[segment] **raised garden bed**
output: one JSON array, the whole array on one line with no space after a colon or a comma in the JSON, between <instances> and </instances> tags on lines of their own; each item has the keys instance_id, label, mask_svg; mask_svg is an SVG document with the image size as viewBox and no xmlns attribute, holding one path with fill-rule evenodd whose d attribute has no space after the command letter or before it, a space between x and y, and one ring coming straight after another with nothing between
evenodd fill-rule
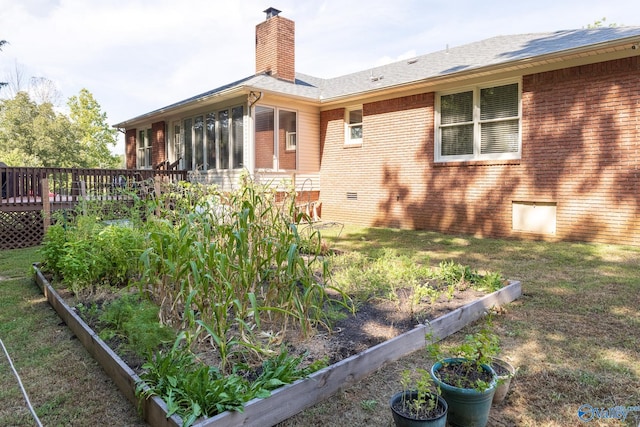
<instances>
[{"instance_id":1,"label":"raised garden bed","mask_svg":"<svg viewBox=\"0 0 640 427\"><path fill-rule=\"evenodd\" d=\"M218 427L245 426L267 426L276 424L329 397L341 388L347 387L376 370L386 363L396 360L425 346L427 333L436 341L445 338L482 316L489 308L501 306L518 298L521 293L521 284L517 281L510 281L508 285L502 288L430 321L428 325L421 324L411 330L331 365L304 379L276 390L267 399L254 399L246 404L243 412L225 412L195 424L199 427L210 426ZM177 416L166 417L167 409L163 401L155 396L140 402L135 393L135 386L139 376L113 352L64 300L52 287L38 267L34 265L36 280L50 304L131 402L141 407L145 421L154 426L181 426L183 421Z\"/></svg>"}]
</instances>

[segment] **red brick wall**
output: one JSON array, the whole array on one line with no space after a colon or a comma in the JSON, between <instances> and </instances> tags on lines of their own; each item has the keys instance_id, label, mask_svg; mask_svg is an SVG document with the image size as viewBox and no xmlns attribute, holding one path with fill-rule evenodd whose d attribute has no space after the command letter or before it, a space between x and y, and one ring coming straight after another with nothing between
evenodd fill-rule
<instances>
[{"instance_id":1,"label":"red brick wall","mask_svg":"<svg viewBox=\"0 0 640 427\"><path fill-rule=\"evenodd\" d=\"M136 169L136 129L127 129L125 135L125 147L126 169Z\"/></svg>"},{"instance_id":2,"label":"red brick wall","mask_svg":"<svg viewBox=\"0 0 640 427\"><path fill-rule=\"evenodd\" d=\"M321 114L321 170L323 218L369 225L423 229L497 237L527 237L610 242L640 245L640 63L636 57L523 77L522 159L517 161L434 164L434 94L430 93L370 103L363 106L363 145L359 147L344 147L344 109L326 111ZM512 201L557 203L557 230L555 236L526 235L511 230ZM357 200L347 200L347 193L357 193Z\"/></svg>"},{"instance_id":3,"label":"red brick wall","mask_svg":"<svg viewBox=\"0 0 640 427\"><path fill-rule=\"evenodd\" d=\"M275 16L261 23L256 26L256 74L269 72L275 77L291 81L295 81L295 22L280 16Z\"/></svg>"},{"instance_id":4,"label":"red brick wall","mask_svg":"<svg viewBox=\"0 0 640 427\"><path fill-rule=\"evenodd\" d=\"M557 224L560 237L572 240L592 240L640 245L640 57L629 58L528 76L523 79L523 141L527 142L523 147L523 178L519 188L520 194L530 194L555 201L558 205Z\"/></svg>"},{"instance_id":5,"label":"red brick wall","mask_svg":"<svg viewBox=\"0 0 640 427\"><path fill-rule=\"evenodd\" d=\"M152 124L151 138L152 150L152 166L158 165L160 163L167 160L166 150L165 131L165 122L161 121Z\"/></svg>"}]
</instances>

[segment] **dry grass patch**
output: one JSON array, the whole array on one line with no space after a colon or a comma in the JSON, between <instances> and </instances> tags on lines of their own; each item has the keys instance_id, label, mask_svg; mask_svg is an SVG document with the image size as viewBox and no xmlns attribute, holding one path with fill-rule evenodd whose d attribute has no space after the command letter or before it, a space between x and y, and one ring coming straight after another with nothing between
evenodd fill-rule
<instances>
[{"instance_id":1,"label":"dry grass patch","mask_svg":"<svg viewBox=\"0 0 640 427\"><path fill-rule=\"evenodd\" d=\"M577 410L583 403L601 408L640 406L640 330L639 326L640 288L640 248L593 244L532 242L451 237L429 232L373 229L348 227L337 246L365 251L370 247L397 245L408 253L419 252L433 261L451 258L473 268L500 271L505 277L522 281L523 296L494 319L495 330L501 337L502 352L519 370L504 404L492 408L489 426L546 426L550 427L587 425L578 419ZM282 423L280 427L305 426L393 426L387 399L400 388L400 371L405 368L429 367L433 362L422 350L388 366L337 396ZM594 420L587 424L597 426L637 426L640 421L640 412L630 412L624 422L612 419ZM445 348L459 343L465 335L478 329L480 325L474 324L443 341Z\"/></svg>"}]
</instances>

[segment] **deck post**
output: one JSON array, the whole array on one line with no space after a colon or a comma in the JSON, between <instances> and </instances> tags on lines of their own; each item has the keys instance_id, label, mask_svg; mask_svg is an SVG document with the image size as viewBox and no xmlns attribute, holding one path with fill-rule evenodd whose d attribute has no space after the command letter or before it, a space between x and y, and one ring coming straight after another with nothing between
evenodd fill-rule
<instances>
[{"instance_id":1,"label":"deck post","mask_svg":"<svg viewBox=\"0 0 640 427\"><path fill-rule=\"evenodd\" d=\"M41 188L42 190L41 199L43 207L43 224L44 234L46 234L51 222L51 205L49 195L49 186L47 178L41 178Z\"/></svg>"}]
</instances>

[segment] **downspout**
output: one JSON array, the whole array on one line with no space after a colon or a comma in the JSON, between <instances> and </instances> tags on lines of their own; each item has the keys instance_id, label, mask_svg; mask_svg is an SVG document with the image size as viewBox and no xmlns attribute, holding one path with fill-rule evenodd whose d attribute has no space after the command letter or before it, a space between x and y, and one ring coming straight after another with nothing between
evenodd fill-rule
<instances>
[{"instance_id":1,"label":"downspout","mask_svg":"<svg viewBox=\"0 0 640 427\"><path fill-rule=\"evenodd\" d=\"M254 177L255 167L255 154L256 150L255 141L255 131L254 118L252 113L254 105L262 98L263 94L261 91L257 93L252 91L249 94L247 99L249 124L248 137L249 142L248 146L252 149L249 149L249 159L248 170L250 175Z\"/></svg>"}]
</instances>

